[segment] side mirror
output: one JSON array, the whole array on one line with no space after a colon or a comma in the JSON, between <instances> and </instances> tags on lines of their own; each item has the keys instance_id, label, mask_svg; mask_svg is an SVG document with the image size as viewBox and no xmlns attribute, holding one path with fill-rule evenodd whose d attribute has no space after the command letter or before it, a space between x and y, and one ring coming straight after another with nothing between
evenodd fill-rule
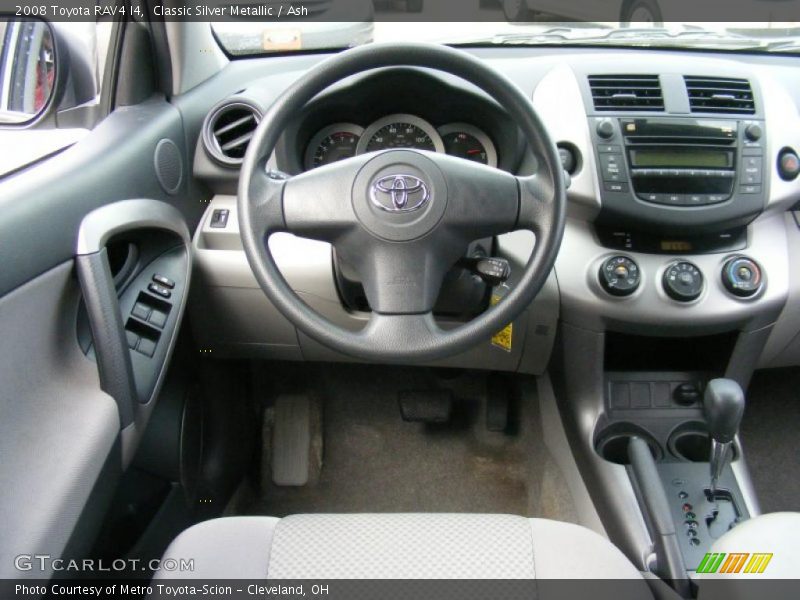
<instances>
[{"instance_id":1,"label":"side mirror","mask_svg":"<svg viewBox=\"0 0 800 600\"><path fill-rule=\"evenodd\" d=\"M95 101L100 91L96 69L94 23L50 23L37 19L19 19L0 16L0 126L29 124L56 112L60 112Z\"/></svg>"},{"instance_id":2,"label":"side mirror","mask_svg":"<svg viewBox=\"0 0 800 600\"><path fill-rule=\"evenodd\" d=\"M8 19L2 18L0 22L0 124L18 124L34 120L52 104L57 77L54 35L49 25L43 21Z\"/></svg>"}]
</instances>

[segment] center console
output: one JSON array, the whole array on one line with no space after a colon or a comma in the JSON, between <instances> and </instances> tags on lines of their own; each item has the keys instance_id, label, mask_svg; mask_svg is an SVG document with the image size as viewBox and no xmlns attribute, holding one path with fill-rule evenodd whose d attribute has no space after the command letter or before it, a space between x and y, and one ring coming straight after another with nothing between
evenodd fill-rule
<instances>
[{"instance_id":1,"label":"center console","mask_svg":"<svg viewBox=\"0 0 800 600\"><path fill-rule=\"evenodd\" d=\"M552 363L553 383L576 460L610 537L634 562L690 592L693 579L712 543L736 524L760 513L747 468L746 453L735 434L721 426L732 412L714 409L721 379L744 390L790 294L787 219L770 201L784 196L785 182L793 181L797 155L775 124L767 121L764 100L754 79L752 111L704 111L688 101L684 78L666 74L645 82L645 75L601 76L583 88L586 110L586 152L599 202L595 213L572 212L556 267L561 295L560 335ZM709 97L721 107L731 99L716 92ZM638 102L640 110L623 109ZM584 183L579 172L572 180Z\"/></svg>"}]
</instances>

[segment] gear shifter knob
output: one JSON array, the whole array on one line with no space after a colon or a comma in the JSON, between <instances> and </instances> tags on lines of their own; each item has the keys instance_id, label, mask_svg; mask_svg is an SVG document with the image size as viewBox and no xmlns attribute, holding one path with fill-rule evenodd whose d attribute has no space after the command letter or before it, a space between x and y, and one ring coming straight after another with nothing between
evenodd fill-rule
<instances>
[{"instance_id":1,"label":"gear shifter knob","mask_svg":"<svg viewBox=\"0 0 800 600\"><path fill-rule=\"evenodd\" d=\"M713 440L721 444L731 443L738 432L744 410L745 401L743 392L738 383L730 379L720 379L711 380L707 385L704 396L704 411L710 434Z\"/></svg>"}]
</instances>

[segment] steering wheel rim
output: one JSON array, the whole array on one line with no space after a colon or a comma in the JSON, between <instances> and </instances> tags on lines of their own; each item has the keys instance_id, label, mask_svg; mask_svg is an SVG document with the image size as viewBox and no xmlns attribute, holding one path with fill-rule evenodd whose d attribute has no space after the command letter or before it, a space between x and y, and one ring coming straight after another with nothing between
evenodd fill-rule
<instances>
[{"instance_id":1,"label":"steering wheel rim","mask_svg":"<svg viewBox=\"0 0 800 600\"><path fill-rule=\"evenodd\" d=\"M301 331L322 344L349 355L367 360L401 362L434 360L462 352L490 337L523 312L541 290L555 262L565 225L566 185L558 153L529 99L508 79L465 52L434 44L376 44L350 49L319 63L290 86L271 106L257 126L243 161L238 190L238 215L243 247L256 280L272 304ZM457 76L481 89L503 106L518 125L537 158L537 173L523 178L460 159L414 150L388 150L358 156L290 177L266 170L266 161L273 152L288 120L316 95L343 79L371 69L396 66L427 67ZM502 301L476 318L453 329L439 329L431 309L445 272L455 263L459 246L475 239L522 229L532 231L536 237L534 249L517 284ZM267 240L271 234L281 231L327 241L356 264L373 311L365 328L354 332L334 324L309 307L289 286L272 257ZM414 190L428 197L419 213L400 214L393 189L387 216L382 213L374 191L379 179L388 177L392 186L423 183ZM393 183L396 177L408 177L402 185ZM412 269L424 264L419 277Z\"/></svg>"}]
</instances>

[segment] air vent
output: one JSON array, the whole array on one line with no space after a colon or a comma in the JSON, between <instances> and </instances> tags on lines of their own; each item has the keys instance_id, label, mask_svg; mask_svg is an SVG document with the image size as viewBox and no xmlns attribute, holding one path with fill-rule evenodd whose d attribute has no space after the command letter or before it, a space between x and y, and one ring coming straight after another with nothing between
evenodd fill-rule
<instances>
[{"instance_id":1,"label":"air vent","mask_svg":"<svg viewBox=\"0 0 800 600\"><path fill-rule=\"evenodd\" d=\"M588 77L595 109L599 111L619 111L623 112L642 111L664 111L664 104L660 82L658 75L593 75Z\"/></svg>"},{"instance_id":2,"label":"air vent","mask_svg":"<svg viewBox=\"0 0 800 600\"><path fill-rule=\"evenodd\" d=\"M737 79L709 77L684 76L692 113L702 113L751 114L755 113L755 101L750 83L744 79Z\"/></svg>"},{"instance_id":3,"label":"air vent","mask_svg":"<svg viewBox=\"0 0 800 600\"><path fill-rule=\"evenodd\" d=\"M232 102L221 106L212 112L207 119L204 129L204 141L207 149L214 158L227 165L237 165L241 163L250 141L261 117L260 113L255 107L243 102Z\"/></svg>"}]
</instances>

